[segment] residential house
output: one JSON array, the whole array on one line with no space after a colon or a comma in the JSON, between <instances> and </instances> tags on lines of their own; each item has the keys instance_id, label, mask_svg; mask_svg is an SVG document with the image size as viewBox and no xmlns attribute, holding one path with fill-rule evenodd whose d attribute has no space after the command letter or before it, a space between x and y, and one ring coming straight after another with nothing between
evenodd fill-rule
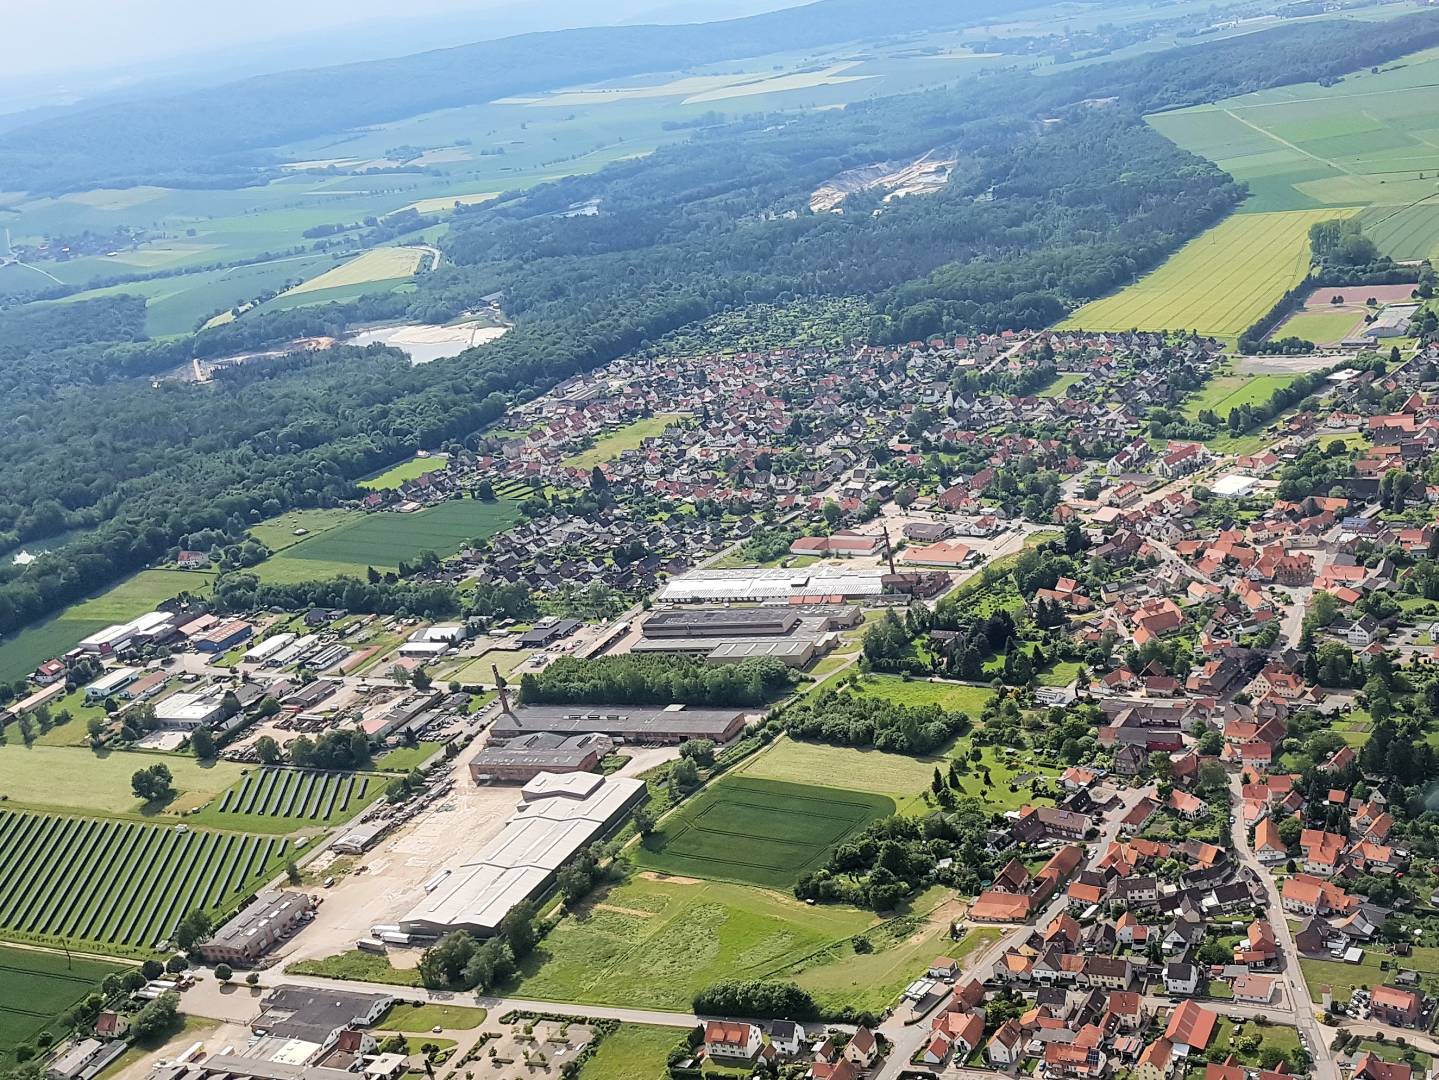
<instances>
[{"instance_id":1,"label":"residential house","mask_svg":"<svg viewBox=\"0 0 1439 1080\"><path fill-rule=\"evenodd\" d=\"M1372 988L1370 1004L1372 1019L1376 1022L1395 1026L1414 1027L1418 1025L1423 1012L1422 999L1418 991L1403 989L1385 983Z\"/></svg>"},{"instance_id":2,"label":"residential house","mask_svg":"<svg viewBox=\"0 0 1439 1080\"><path fill-rule=\"evenodd\" d=\"M1196 993L1199 985L1199 973L1197 967L1185 961L1173 960L1164 965L1163 978L1166 991L1171 994L1182 995L1190 995Z\"/></svg>"},{"instance_id":3,"label":"residential house","mask_svg":"<svg viewBox=\"0 0 1439 1080\"><path fill-rule=\"evenodd\" d=\"M1171 1015L1164 1037L1183 1053L1203 1051L1208 1047L1218 1021L1217 1014L1191 1000L1186 1000L1178 1006Z\"/></svg>"},{"instance_id":4,"label":"residential house","mask_svg":"<svg viewBox=\"0 0 1439 1080\"><path fill-rule=\"evenodd\" d=\"M756 1057L763 1043L763 1032L758 1026L742 1022L710 1021L705 1024L705 1047L708 1058L719 1060L737 1060L750 1061Z\"/></svg>"}]
</instances>

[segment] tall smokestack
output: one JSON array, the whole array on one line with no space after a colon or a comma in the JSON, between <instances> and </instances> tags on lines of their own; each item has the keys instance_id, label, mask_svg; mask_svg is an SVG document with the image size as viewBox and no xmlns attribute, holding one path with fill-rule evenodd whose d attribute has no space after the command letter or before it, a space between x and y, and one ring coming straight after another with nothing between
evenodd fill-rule
<instances>
[{"instance_id":1,"label":"tall smokestack","mask_svg":"<svg viewBox=\"0 0 1439 1080\"><path fill-rule=\"evenodd\" d=\"M494 675L502 714L514 717L509 701L506 680L500 674L496 665L492 665L492 671Z\"/></svg>"},{"instance_id":2,"label":"tall smokestack","mask_svg":"<svg viewBox=\"0 0 1439 1080\"><path fill-rule=\"evenodd\" d=\"M897 574L895 566L893 550L887 526L882 526L885 545L885 549L891 576Z\"/></svg>"}]
</instances>

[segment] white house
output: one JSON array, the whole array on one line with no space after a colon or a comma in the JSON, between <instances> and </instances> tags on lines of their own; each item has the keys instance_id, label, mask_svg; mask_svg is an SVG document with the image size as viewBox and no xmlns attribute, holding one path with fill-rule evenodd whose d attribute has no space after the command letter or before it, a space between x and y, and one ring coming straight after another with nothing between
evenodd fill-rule
<instances>
[{"instance_id":1,"label":"white house","mask_svg":"<svg viewBox=\"0 0 1439 1080\"><path fill-rule=\"evenodd\" d=\"M1171 961L1163 968L1163 978L1166 990L1169 994L1193 994L1197 991L1199 974L1196 966L1182 961Z\"/></svg>"}]
</instances>

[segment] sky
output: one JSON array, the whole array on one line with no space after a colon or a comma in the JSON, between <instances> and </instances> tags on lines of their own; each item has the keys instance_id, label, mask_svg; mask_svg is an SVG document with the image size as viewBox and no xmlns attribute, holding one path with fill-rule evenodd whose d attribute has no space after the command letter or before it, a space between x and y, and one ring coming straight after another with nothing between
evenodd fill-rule
<instances>
[{"instance_id":1,"label":"sky","mask_svg":"<svg viewBox=\"0 0 1439 1080\"><path fill-rule=\"evenodd\" d=\"M155 66L167 75L188 56L203 55L244 67L245 53L284 42L286 61L261 66L305 66L296 39L342 38L344 43L326 42L316 57L321 64L396 52L385 49L386 36L399 47L400 53L519 32L657 16L657 22L715 18L786 6L799 0L402 0L36 0L0 0L0 42L5 42L0 77L4 82L47 76L57 83L94 84L98 73ZM447 25L453 29L454 41L443 37ZM335 55L342 47L355 55Z\"/></svg>"}]
</instances>

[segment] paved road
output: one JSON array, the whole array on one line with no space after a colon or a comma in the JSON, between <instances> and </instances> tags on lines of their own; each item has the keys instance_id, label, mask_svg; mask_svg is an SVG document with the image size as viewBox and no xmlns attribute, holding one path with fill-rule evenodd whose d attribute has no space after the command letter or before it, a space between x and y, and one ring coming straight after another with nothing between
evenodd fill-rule
<instances>
[{"instance_id":1,"label":"paved road","mask_svg":"<svg viewBox=\"0 0 1439 1080\"><path fill-rule=\"evenodd\" d=\"M466 992L433 991L422 988L287 974L272 970L260 973L260 991L253 991L243 986L222 987L208 974L183 995L182 1011L198 1016L230 1022L252 1018L258 1013L259 998L271 987L281 985L301 986L322 989L343 989L359 993L390 994L405 1000L479 1007L496 1015L513 1010L545 1012L581 1018L618 1020L625 1022L684 1028L691 1028L700 1021L695 1014L655 1010L571 1004L483 995Z\"/></svg>"},{"instance_id":2,"label":"paved road","mask_svg":"<svg viewBox=\"0 0 1439 1080\"><path fill-rule=\"evenodd\" d=\"M1241 801L1241 773L1237 770L1230 774L1231 803L1235 810L1232 819L1232 839L1236 858L1251 868L1264 884L1268 900L1267 909L1268 920L1274 929L1283 960L1282 978L1292 1007L1287 1013L1278 1006L1271 1007L1270 1015L1292 1017L1296 1027L1306 1038L1313 1061L1312 1075L1315 1080L1339 1080L1339 1071L1329 1047L1329 1036L1316 1021L1308 990L1299 963L1299 952L1294 941L1273 876L1259 863L1249 843L1247 829L1238 811Z\"/></svg>"}]
</instances>

